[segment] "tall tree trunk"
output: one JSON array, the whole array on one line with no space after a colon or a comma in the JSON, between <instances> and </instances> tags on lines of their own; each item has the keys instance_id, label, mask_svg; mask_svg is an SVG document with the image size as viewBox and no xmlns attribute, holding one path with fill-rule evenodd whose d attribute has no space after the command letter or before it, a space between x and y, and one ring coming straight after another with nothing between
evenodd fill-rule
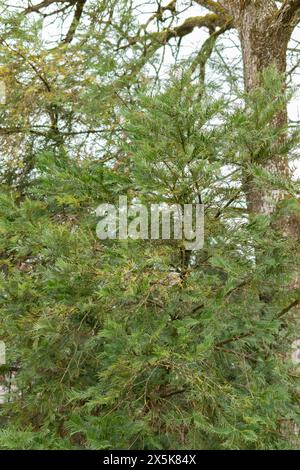
<instances>
[{"instance_id":1,"label":"tall tree trunk","mask_svg":"<svg viewBox=\"0 0 300 470\"><path fill-rule=\"evenodd\" d=\"M283 27L279 29L274 22L274 18L276 14L276 9L270 7L267 1L261 2L252 1L250 2L244 2L244 8L240 10L237 21L237 25L241 43L243 58L245 90L250 91L256 88L260 83L262 72L269 67L273 66L284 76L286 69L286 60L287 50L290 34L289 29ZM262 191L256 187L253 181L247 179L245 183L245 190L250 213L262 214L269 215L274 211L279 200L284 199L284 192L279 190ZM289 176L289 171L288 158L284 156L279 156L272 154L269 159L264 164L264 168L273 174L285 176ZM274 117L272 124L276 127L283 127L287 122L287 109L284 109ZM285 85L283 81L283 89Z\"/></svg>"},{"instance_id":2,"label":"tall tree trunk","mask_svg":"<svg viewBox=\"0 0 300 470\"><path fill-rule=\"evenodd\" d=\"M266 1L257 0L251 1L245 0L240 2L240 9L235 9L234 14L235 21L239 34L242 50L243 59L245 91L251 91L260 85L262 74L267 68L273 66L283 76L283 92L286 85L285 80L287 61L287 51L289 41L294 25L276 21L278 17L278 11L273 1ZM246 177L244 183L244 189L248 205L249 215L254 214L271 215L276 209L278 202L286 197L283 190L263 190L257 187L253 179ZM287 155L276 155L275 151L263 164L263 168L272 174L285 177L291 177ZM300 226L299 221L288 217L280 219L277 226L280 232L297 240L300 236ZM282 431L287 437L292 447L298 447L299 427L289 420L282 422ZM300 340L293 342L291 358L295 366L295 373L300 373L299 367L300 359ZM281 128L287 124L288 115L286 106L273 119L272 123L274 127ZM295 277L289 288L294 289L300 287L300 272L296 270ZM300 313L299 305L293 311L297 317ZM286 354L290 358L290 351Z\"/></svg>"},{"instance_id":3,"label":"tall tree trunk","mask_svg":"<svg viewBox=\"0 0 300 470\"><path fill-rule=\"evenodd\" d=\"M276 3L272 0L224 0L219 3L232 18L234 25L238 31L240 39L243 57L244 76L245 90L249 92L259 86L262 74L267 68L273 66L283 77L282 87L284 91L287 61L286 57L289 42L293 29L300 20L300 0L285 0L281 8L277 8ZM245 177L244 188L248 206L249 214L256 214L271 215L276 209L278 201L285 198L284 190L261 190L250 177ZM291 177L287 155L278 155L274 152L270 154L270 158L262 163L263 167L274 175ZM300 222L298 218L286 217L280 219L277 226L280 232L293 238L296 242L300 240ZM274 117L272 123L275 128L280 128L287 124L287 109L285 108ZM299 366L300 360L300 340L294 342L294 352L291 357L295 365ZM295 277L289 288L294 289L300 287L300 271L296 269ZM287 428L293 436L295 429L294 425L287 423ZM294 312L297 317L300 313L299 305Z\"/></svg>"}]
</instances>

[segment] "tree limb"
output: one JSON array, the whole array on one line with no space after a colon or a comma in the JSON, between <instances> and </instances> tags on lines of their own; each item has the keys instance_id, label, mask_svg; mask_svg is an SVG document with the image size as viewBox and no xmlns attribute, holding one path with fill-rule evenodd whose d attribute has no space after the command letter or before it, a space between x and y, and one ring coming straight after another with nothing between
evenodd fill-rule
<instances>
[{"instance_id":1,"label":"tree limb","mask_svg":"<svg viewBox=\"0 0 300 470\"><path fill-rule=\"evenodd\" d=\"M86 2L86 0L80 0L76 2L76 7L73 19L69 29L65 38L63 42L66 44L70 43L72 41L77 28L82 15L84 6Z\"/></svg>"},{"instance_id":2,"label":"tree limb","mask_svg":"<svg viewBox=\"0 0 300 470\"><path fill-rule=\"evenodd\" d=\"M225 18L214 13L209 13L202 16L196 16L187 18L182 24L173 28L168 28L160 32L151 33L142 37L138 36L137 37L129 38L128 43L124 46L120 46L119 49L124 49L135 44L143 42L147 39L152 39L152 42L162 45L166 44L170 39L175 38L181 38L189 34L196 28L207 27L210 31L214 31L218 27L228 29L232 27L231 18Z\"/></svg>"},{"instance_id":3,"label":"tree limb","mask_svg":"<svg viewBox=\"0 0 300 470\"><path fill-rule=\"evenodd\" d=\"M286 0L283 4L280 10L276 21L276 25L280 27L286 27L290 29L292 31L297 24L300 20L300 0Z\"/></svg>"},{"instance_id":4,"label":"tree limb","mask_svg":"<svg viewBox=\"0 0 300 470\"><path fill-rule=\"evenodd\" d=\"M300 301L300 299L296 299L296 300L291 303L291 304L286 307L279 313L277 318L281 318L282 317L286 314L293 308L299 305Z\"/></svg>"},{"instance_id":5,"label":"tree limb","mask_svg":"<svg viewBox=\"0 0 300 470\"><path fill-rule=\"evenodd\" d=\"M220 3L213 0L195 0L197 4L204 7L205 8L216 14L226 16L228 13Z\"/></svg>"},{"instance_id":6,"label":"tree limb","mask_svg":"<svg viewBox=\"0 0 300 470\"><path fill-rule=\"evenodd\" d=\"M165 36L167 40L173 37L182 37L192 32L195 28L206 27L210 30L214 29L217 27L221 27L225 26L224 24L224 20L225 19L214 13L209 13L209 14L202 16L191 17L186 19L182 24L172 29L162 32Z\"/></svg>"},{"instance_id":7,"label":"tree limb","mask_svg":"<svg viewBox=\"0 0 300 470\"><path fill-rule=\"evenodd\" d=\"M148 19L145 25L143 25L144 29L148 26L151 22L152 21L156 19L158 20L162 20L163 15L166 11L170 11L171 13L175 13L176 11L176 4L177 0L172 0L165 6L159 6L158 10Z\"/></svg>"},{"instance_id":8,"label":"tree limb","mask_svg":"<svg viewBox=\"0 0 300 470\"><path fill-rule=\"evenodd\" d=\"M235 342L248 337L253 336L253 332L247 332L247 333L235 336L228 339L222 341L216 344L215 347L219 348L230 343Z\"/></svg>"},{"instance_id":9,"label":"tree limb","mask_svg":"<svg viewBox=\"0 0 300 470\"><path fill-rule=\"evenodd\" d=\"M32 13L34 12L38 12L42 9L46 8L51 5L57 3L66 3L72 5L75 3L75 0L44 0L38 4L29 6L29 7L25 9L23 13L26 14Z\"/></svg>"}]
</instances>

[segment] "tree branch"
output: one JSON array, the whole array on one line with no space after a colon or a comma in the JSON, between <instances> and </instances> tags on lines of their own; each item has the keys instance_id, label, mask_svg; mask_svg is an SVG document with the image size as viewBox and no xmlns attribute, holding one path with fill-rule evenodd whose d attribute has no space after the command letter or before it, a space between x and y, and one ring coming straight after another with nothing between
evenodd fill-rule
<instances>
[{"instance_id":1,"label":"tree branch","mask_svg":"<svg viewBox=\"0 0 300 470\"><path fill-rule=\"evenodd\" d=\"M204 7L205 8L216 14L226 16L228 15L228 13L220 3L212 0L195 0L197 4Z\"/></svg>"},{"instance_id":2,"label":"tree branch","mask_svg":"<svg viewBox=\"0 0 300 470\"><path fill-rule=\"evenodd\" d=\"M286 314L293 308L299 305L300 301L300 299L297 299L294 301L289 305L285 308L279 313L277 318L281 318L282 317Z\"/></svg>"},{"instance_id":3,"label":"tree branch","mask_svg":"<svg viewBox=\"0 0 300 470\"><path fill-rule=\"evenodd\" d=\"M28 13L38 12L42 9L46 8L51 5L57 3L66 3L72 5L76 2L73 0L44 0L38 4L30 6L24 10L23 14L30 14Z\"/></svg>"},{"instance_id":4,"label":"tree branch","mask_svg":"<svg viewBox=\"0 0 300 470\"><path fill-rule=\"evenodd\" d=\"M151 22L152 21L156 19L158 20L162 20L163 15L166 11L170 11L171 13L175 13L176 11L176 4L177 0L172 0L165 6L159 6L158 10L148 19L145 25L143 25L144 30Z\"/></svg>"},{"instance_id":5,"label":"tree branch","mask_svg":"<svg viewBox=\"0 0 300 470\"><path fill-rule=\"evenodd\" d=\"M297 24L300 20L300 0L286 0L283 4L280 10L276 21L276 25L280 27L286 27L290 29L292 31Z\"/></svg>"},{"instance_id":6,"label":"tree branch","mask_svg":"<svg viewBox=\"0 0 300 470\"><path fill-rule=\"evenodd\" d=\"M253 336L253 332L247 332L247 333L239 335L233 337L222 341L216 344L215 347L219 348L230 343L235 342L248 337Z\"/></svg>"},{"instance_id":7,"label":"tree branch","mask_svg":"<svg viewBox=\"0 0 300 470\"><path fill-rule=\"evenodd\" d=\"M175 38L181 38L189 34L196 28L207 27L210 31L214 31L218 27L228 29L232 27L231 18L225 18L214 13L209 13L203 16L188 17L182 24L173 28L168 28L160 32L151 33L142 37L138 36L129 39L127 44L118 48L120 49L124 49L133 45L143 42L147 39L152 39L152 42L162 45L166 44L170 39Z\"/></svg>"},{"instance_id":8,"label":"tree branch","mask_svg":"<svg viewBox=\"0 0 300 470\"><path fill-rule=\"evenodd\" d=\"M73 19L69 29L63 43L67 44L71 42L72 41L82 15L84 6L86 2L86 0L80 0L76 3L76 7Z\"/></svg>"},{"instance_id":9,"label":"tree branch","mask_svg":"<svg viewBox=\"0 0 300 470\"><path fill-rule=\"evenodd\" d=\"M195 28L206 27L210 30L214 29L213 30L217 27L221 27L225 26L224 22L224 18L223 18L218 15L214 13L210 13L203 16L192 17L188 18L180 25L172 29L163 32L167 40L173 37L182 37L192 32Z\"/></svg>"},{"instance_id":10,"label":"tree branch","mask_svg":"<svg viewBox=\"0 0 300 470\"><path fill-rule=\"evenodd\" d=\"M181 388L183 389L176 390L172 392L167 393L159 396L161 397L159 398L168 398L173 396L176 395L184 393L189 389L185 388Z\"/></svg>"}]
</instances>

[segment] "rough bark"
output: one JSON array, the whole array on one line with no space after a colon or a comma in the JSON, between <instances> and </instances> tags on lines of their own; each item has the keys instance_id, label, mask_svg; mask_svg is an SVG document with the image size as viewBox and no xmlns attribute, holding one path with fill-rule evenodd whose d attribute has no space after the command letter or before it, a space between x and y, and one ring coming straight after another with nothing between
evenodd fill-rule
<instances>
[{"instance_id":1,"label":"rough bark","mask_svg":"<svg viewBox=\"0 0 300 470\"><path fill-rule=\"evenodd\" d=\"M250 91L259 85L262 73L267 68L273 66L278 70L278 72L284 75L286 71L286 61L287 49L290 36L290 30L277 24L277 17L278 11L276 7L268 2L254 1L244 3L244 8L240 10L238 17L236 21L241 43L243 58L245 90ZM252 182L247 180L245 185L250 213L255 213L269 215L274 211L279 200L284 198L284 192L279 190L267 191L258 190ZM289 176L289 167L287 157L270 155L270 159L266 161L264 167L273 174L285 176ZM274 119L272 124L276 127L281 127L285 125L287 121L287 110L283 109Z\"/></svg>"},{"instance_id":2,"label":"rough bark","mask_svg":"<svg viewBox=\"0 0 300 470\"><path fill-rule=\"evenodd\" d=\"M219 1L209 0L195 0L201 5L208 9L221 18L226 18L231 25L237 29L240 39L243 57L245 91L251 91L259 85L263 70L273 66L284 76L286 72L286 60L288 44L293 29L300 20L300 0L285 0L279 9L274 0L223 0ZM261 191L248 176L244 182L244 188L248 204L249 213L269 215L275 210L278 202L286 196L282 190ZM280 176L290 176L288 157L279 156L274 153L264 164L264 168L274 174ZM299 224L291 221L282 221L282 230L292 235L299 234ZM273 120L274 127L281 128L287 123L287 109L283 109ZM285 84L283 80L283 89Z\"/></svg>"},{"instance_id":3,"label":"rough bark","mask_svg":"<svg viewBox=\"0 0 300 470\"><path fill-rule=\"evenodd\" d=\"M288 44L294 25L295 18L298 18L298 11L294 8L293 17L286 7L291 6L295 7L297 2L285 2L279 14L276 11L276 6L270 9L270 3L267 7L267 2L254 1L248 3L240 13L237 23L243 56L245 90L250 91L259 85L261 74L267 67L274 66L284 76L286 72L286 60ZM257 188L254 181L248 178L244 185L250 215L255 214L271 215L276 209L278 202L286 197L283 190L261 190ZM264 166L270 173L281 176L289 176L290 172L288 160L288 156L279 156L275 153L265 162ZM288 217L282 217L277 222L276 226L283 235L291 237L297 242L300 238L300 224L298 218ZM282 423L282 432L287 435L292 447L298 447L299 428L291 420L287 420ZM291 358L294 365L294 374L300 374L299 362L300 352L300 339L291 344ZM287 122L287 109L283 109L274 119L272 123L275 127L283 127ZM296 272L294 280L289 287L294 290L300 287L300 274L296 267ZM300 312L298 299L292 309L293 316L299 317ZM286 354L290 358L290 351ZM283 87L286 85L283 79Z\"/></svg>"}]
</instances>

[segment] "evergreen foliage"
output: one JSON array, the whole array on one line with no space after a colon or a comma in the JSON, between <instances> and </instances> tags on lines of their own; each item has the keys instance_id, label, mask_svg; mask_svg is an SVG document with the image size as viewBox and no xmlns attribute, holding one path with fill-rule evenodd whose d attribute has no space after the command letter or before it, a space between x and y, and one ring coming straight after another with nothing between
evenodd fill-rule
<instances>
[{"instance_id":1,"label":"evergreen foliage","mask_svg":"<svg viewBox=\"0 0 300 470\"><path fill-rule=\"evenodd\" d=\"M0 188L0 338L6 342L7 364L0 366L1 374L6 376L7 401L0 405L0 449L288 449L292 444L282 423L289 420L300 425L298 375L292 366L288 349L298 334L292 308L299 300L299 289L290 286L300 266L297 242L277 229L282 217L300 217L297 183L268 172L263 164L272 155L294 155L298 134L286 136L287 128L275 128L270 124L289 99L282 91L282 78L272 69L266 71L259 89L232 100L212 83L203 84L195 77L193 60L182 62L163 83L155 83L142 66L138 46L130 59L108 56L110 28L89 35L80 30L82 45L75 44L63 53L59 48L48 50L41 43L38 21L33 28L21 26L14 20L15 47L19 52L19 60L14 52L0 49L7 68L3 72L10 87L7 106L0 111L8 129L25 128L24 134L6 134ZM183 204L201 201L205 204L205 246L199 252L187 253L179 240L100 240L96 233L96 207L103 202L117 205L120 194L145 204L163 202ZM242 183L247 176L258 188L271 190L284 189L286 195L272 215L248 214ZM119 37L137 28L128 10L121 8ZM96 52L95 39L101 37L104 50ZM33 41L36 45L36 56L27 55ZM102 1L92 15L102 15ZM45 74L50 82L49 90L42 78ZM26 53L28 63L21 58Z\"/></svg>"}]
</instances>

